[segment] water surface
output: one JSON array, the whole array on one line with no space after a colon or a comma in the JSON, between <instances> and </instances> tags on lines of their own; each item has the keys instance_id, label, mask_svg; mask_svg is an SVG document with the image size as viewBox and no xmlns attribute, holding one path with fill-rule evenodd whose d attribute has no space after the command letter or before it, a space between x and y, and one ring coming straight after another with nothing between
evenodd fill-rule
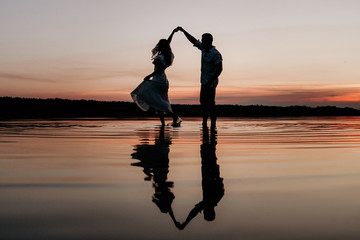
<instances>
[{"instance_id":1,"label":"water surface","mask_svg":"<svg viewBox=\"0 0 360 240\"><path fill-rule=\"evenodd\" d=\"M161 128L157 119L115 120L111 119L43 120L2 121L0 127L0 239L228 239L360 239L360 201L359 181L360 177L360 117L314 118L218 119L216 131L203 131L200 119L187 117L180 128L167 127Z\"/></svg>"}]
</instances>

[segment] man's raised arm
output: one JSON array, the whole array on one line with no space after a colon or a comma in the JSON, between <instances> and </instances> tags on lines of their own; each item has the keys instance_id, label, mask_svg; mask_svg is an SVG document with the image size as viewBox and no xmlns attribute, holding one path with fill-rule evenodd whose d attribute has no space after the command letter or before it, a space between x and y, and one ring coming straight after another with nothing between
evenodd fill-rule
<instances>
[{"instance_id":1,"label":"man's raised arm","mask_svg":"<svg viewBox=\"0 0 360 240\"><path fill-rule=\"evenodd\" d=\"M193 44L195 44L195 43L197 40L191 35L181 27L178 27L177 29L183 32L187 39Z\"/></svg>"}]
</instances>

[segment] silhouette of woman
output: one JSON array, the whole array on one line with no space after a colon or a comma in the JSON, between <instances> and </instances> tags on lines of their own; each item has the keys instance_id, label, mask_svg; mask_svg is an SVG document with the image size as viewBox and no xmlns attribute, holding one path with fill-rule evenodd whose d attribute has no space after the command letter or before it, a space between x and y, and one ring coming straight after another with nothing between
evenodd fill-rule
<instances>
[{"instance_id":1,"label":"silhouette of woman","mask_svg":"<svg viewBox=\"0 0 360 240\"><path fill-rule=\"evenodd\" d=\"M158 130L158 136L155 140L155 144L153 145L146 142L140 145L136 145L134 149L136 151L132 154L132 158L140 160L140 162L132 163L131 166L137 166L142 167L145 174L146 174L145 181L152 181L155 192L152 197L152 201L157 205L162 213L168 213L176 226L179 227L180 223L176 221L171 205L175 197L171 190L173 186L173 182L167 181L167 177L169 170L169 156L171 142L171 138L168 131L167 132L163 126Z\"/></svg>"},{"instance_id":2,"label":"silhouette of woman","mask_svg":"<svg viewBox=\"0 0 360 240\"><path fill-rule=\"evenodd\" d=\"M182 119L178 115L174 113L171 107L168 97L169 82L165 74L165 69L171 65L173 61L174 57L170 45L174 33L178 31L177 29L174 29L168 39L161 39L152 51L152 56L154 67L154 71L150 74L144 78L144 80L135 90L130 93L134 101L143 111L147 111L152 108L158 113L162 125L165 126L164 117L164 113L170 115L173 119L172 126L180 126Z\"/></svg>"}]
</instances>

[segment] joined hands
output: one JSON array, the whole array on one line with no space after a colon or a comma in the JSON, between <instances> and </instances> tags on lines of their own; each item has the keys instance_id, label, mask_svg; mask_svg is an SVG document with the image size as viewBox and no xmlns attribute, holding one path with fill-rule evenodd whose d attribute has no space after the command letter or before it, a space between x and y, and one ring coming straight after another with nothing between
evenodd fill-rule
<instances>
[{"instance_id":1,"label":"joined hands","mask_svg":"<svg viewBox=\"0 0 360 240\"><path fill-rule=\"evenodd\" d=\"M173 33L175 33L179 31L182 31L183 33L184 29L180 26L176 27L173 31Z\"/></svg>"}]
</instances>

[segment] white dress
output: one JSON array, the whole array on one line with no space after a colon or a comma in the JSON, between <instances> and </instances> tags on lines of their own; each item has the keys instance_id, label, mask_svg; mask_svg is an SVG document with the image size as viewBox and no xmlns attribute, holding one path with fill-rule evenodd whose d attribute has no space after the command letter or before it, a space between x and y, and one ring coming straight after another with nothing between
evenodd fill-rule
<instances>
[{"instance_id":1,"label":"white dress","mask_svg":"<svg viewBox=\"0 0 360 240\"><path fill-rule=\"evenodd\" d=\"M153 76L152 80L144 81L139 85L131 92L131 96L136 104L144 111L148 111L150 108L154 108L156 111L167 112L173 112L168 98L168 93L169 83L165 74L165 69L168 67L162 54L160 54L155 58L153 62L154 66L154 70L157 71L160 67L162 70Z\"/></svg>"}]
</instances>

